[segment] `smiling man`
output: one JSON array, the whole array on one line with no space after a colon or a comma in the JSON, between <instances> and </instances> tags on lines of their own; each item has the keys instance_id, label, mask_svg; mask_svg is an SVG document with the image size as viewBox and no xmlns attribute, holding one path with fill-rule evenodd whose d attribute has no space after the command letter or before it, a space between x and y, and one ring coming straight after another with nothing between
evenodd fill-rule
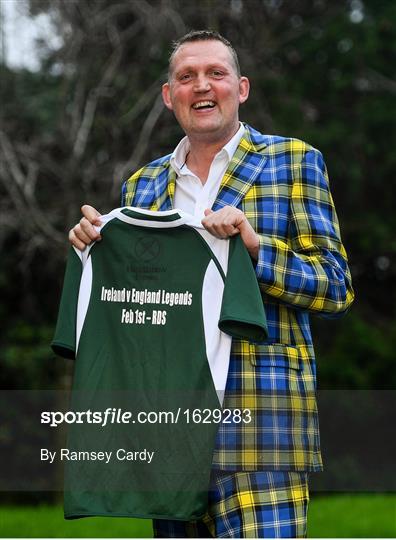
<instances>
[{"instance_id":1,"label":"smiling man","mask_svg":"<svg viewBox=\"0 0 396 540\"><path fill-rule=\"evenodd\" d=\"M173 111L179 123L185 132L189 134L189 138L191 146L203 144L206 151L208 144L213 145L213 150L220 150L224 145L224 141L229 141L239 128L238 117L239 105L247 100L249 92L249 82L247 78L239 76L239 70L234 59L229 50L221 41L210 41L185 42L172 54L169 67L169 81L163 85L163 96L166 106Z\"/></svg>"},{"instance_id":2,"label":"smiling man","mask_svg":"<svg viewBox=\"0 0 396 540\"><path fill-rule=\"evenodd\" d=\"M200 217L205 228L215 236L225 239L239 233L252 259L266 311L269 335L267 342L255 343L233 339L224 404L225 409L251 409L252 423L224 423L220 425L214 456L207 514L200 521L153 520L156 537L260 537L281 538L305 536L308 499L308 474L322 469L315 395L316 367L309 322L310 313L334 317L346 312L353 299L350 275L328 182L327 171L320 152L308 144L296 139L265 135L239 121L239 106L249 98L249 80L241 75L236 52L228 41L214 31L194 31L176 41L170 59L168 81L162 86L163 102L174 114L186 135L171 155L162 157L139 170L123 184L122 203L154 210L178 208ZM100 237L93 226L101 221L99 213L90 206L83 206L83 219L70 231L69 239L79 250Z\"/></svg>"}]
</instances>

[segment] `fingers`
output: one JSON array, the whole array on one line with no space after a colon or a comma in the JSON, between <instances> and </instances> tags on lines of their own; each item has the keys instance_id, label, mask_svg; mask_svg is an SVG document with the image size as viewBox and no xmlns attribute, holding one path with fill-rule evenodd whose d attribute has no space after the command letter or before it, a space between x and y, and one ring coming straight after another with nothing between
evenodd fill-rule
<instances>
[{"instance_id":1,"label":"fingers","mask_svg":"<svg viewBox=\"0 0 396 540\"><path fill-rule=\"evenodd\" d=\"M90 242L84 242L80 240L79 239L74 231L74 228L69 231L69 233L68 237L70 242L73 246L81 251L83 251L85 248L89 243Z\"/></svg>"},{"instance_id":2,"label":"fingers","mask_svg":"<svg viewBox=\"0 0 396 540\"><path fill-rule=\"evenodd\" d=\"M214 212L210 210L205 210L205 217L202 221L203 226L212 234L218 238L227 238L240 233L239 226L244 217L243 213L239 210L233 207L226 207L218 211Z\"/></svg>"},{"instance_id":3,"label":"fingers","mask_svg":"<svg viewBox=\"0 0 396 540\"><path fill-rule=\"evenodd\" d=\"M77 224L69 231L69 240L73 246L82 251L84 250L86 246L90 244L94 241L100 241L101 237L93 225L99 226L101 224L100 219L100 214L94 207L85 204L81 209L83 216L78 224Z\"/></svg>"},{"instance_id":4,"label":"fingers","mask_svg":"<svg viewBox=\"0 0 396 540\"><path fill-rule=\"evenodd\" d=\"M231 224L227 222L221 223L214 223L206 227L209 232L218 238L225 239L229 237L239 233L239 230Z\"/></svg>"},{"instance_id":5,"label":"fingers","mask_svg":"<svg viewBox=\"0 0 396 540\"><path fill-rule=\"evenodd\" d=\"M93 207L89 205L84 205L81 207L81 211L83 215L91 224L100 226L99 225L101 224L100 219L101 214Z\"/></svg>"},{"instance_id":6,"label":"fingers","mask_svg":"<svg viewBox=\"0 0 396 540\"><path fill-rule=\"evenodd\" d=\"M251 225L242 211L234 207L228 206L214 212L205 212L205 217L202 221L203 226L212 234L217 237L224 239L239 234L250 255L254 260L258 260L260 244L260 238Z\"/></svg>"}]
</instances>

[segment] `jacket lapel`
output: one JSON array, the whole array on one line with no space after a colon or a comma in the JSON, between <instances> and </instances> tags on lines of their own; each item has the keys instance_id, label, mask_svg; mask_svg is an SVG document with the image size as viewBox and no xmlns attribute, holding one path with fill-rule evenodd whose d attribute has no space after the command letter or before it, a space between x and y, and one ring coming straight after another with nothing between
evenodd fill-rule
<instances>
[{"instance_id":1,"label":"jacket lapel","mask_svg":"<svg viewBox=\"0 0 396 540\"><path fill-rule=\"evenodd\" d=\"M261 172L267 160L267 156L263 154L263 150L266 146L263 136L245 124L246 130L228 167L223 177L217 197L213 205L212 209L217 210L225 206L237 206L241 200L246 194Z\"/></svg>"},{"instance_id":2,"label":"jacket lapel","mask_svg":"<svg viewBox=\"0 0 396 540\"><path fill-rule=\"evenodd\" d=\"M233 156L223 177L217 197L213 205L212 209L217 210L225 206L237 206L246 194L261 172L267 160L267 156L263 152L266 146L263 136L249 126L245 124L246 130ZM163 169L155 179L154 193L155 193L154 199L150 209L155 210L169 210L173 208L176 178L176 173L168 161L163 164Z\"/></svg>"}]
</instances>

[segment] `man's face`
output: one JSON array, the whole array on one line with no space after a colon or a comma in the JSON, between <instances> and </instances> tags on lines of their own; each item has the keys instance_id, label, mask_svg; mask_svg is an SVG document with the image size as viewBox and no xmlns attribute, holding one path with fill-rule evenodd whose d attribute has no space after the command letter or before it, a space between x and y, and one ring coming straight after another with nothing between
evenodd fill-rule
<instances>
[{"instance_id":1,"label":"man's face","mask_svg":"<svg viewBox=\"0 0 396 540\"><path fill-rule=\"evenodd\" d=\"M238 77L230 50L222 42L214 40L184 43L176 52L171 66L170 81L164 85L162 90L164 102L168 109L172 110L182 128L191 140L198 140L206 142L216 142L227 141L238 130L238 113L239 105L248 99L249 89L249 80L245 77Z\"/></svg>"}]
</instances>

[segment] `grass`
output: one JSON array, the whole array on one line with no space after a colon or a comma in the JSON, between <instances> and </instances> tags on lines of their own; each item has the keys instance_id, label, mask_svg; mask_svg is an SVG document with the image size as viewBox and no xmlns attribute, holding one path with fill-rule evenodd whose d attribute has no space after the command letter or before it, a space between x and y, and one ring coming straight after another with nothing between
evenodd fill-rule
<instances>
[{"instance_id":1,"label":"grass","mask_svg":"<svg viewBox=\"0 0 396 540\"><path fill-rule=\"evenodd\" d=\"M350 537L359 538L391 538L396 536L396 495L366 494L353 495L346 494L342 495L313 496L310 503L308 537L325 538L346 538ZM81 538L85 537L148 538L152 537L152 529L150 520L115 518L88 518L77 520L67 521L63 519L63 509L58 506L18 507L3 506L0 510L0 537L76 537Z\"/></svg>"},{"instance_id":2,"label":"grass","mask_svg":"<svg viewBox=\"0 0 396 540\"><path fill-rule=\"evenodd\" d=\"M308 536L312 538L396 538L396 494L344 494L342 495L316 496L311 497L308 518Z\"/></svg>"},{"instance_id":3,"label":"grass","mask_svg":"<svg viewBox=\"0 0 396 540\"><path fill-rule=\"evenodd\" d=\"M113 537L118 538L128 537L135 538L152 538L152 528L150 520L123 518L88 518L73 520L64 520L62 506L40 506L38 507L4 507L0 509L0 525L1 537L39 537L50 538L63 537L82 538L86 537L107 538Z\"/></svg>"}]
</instances>

